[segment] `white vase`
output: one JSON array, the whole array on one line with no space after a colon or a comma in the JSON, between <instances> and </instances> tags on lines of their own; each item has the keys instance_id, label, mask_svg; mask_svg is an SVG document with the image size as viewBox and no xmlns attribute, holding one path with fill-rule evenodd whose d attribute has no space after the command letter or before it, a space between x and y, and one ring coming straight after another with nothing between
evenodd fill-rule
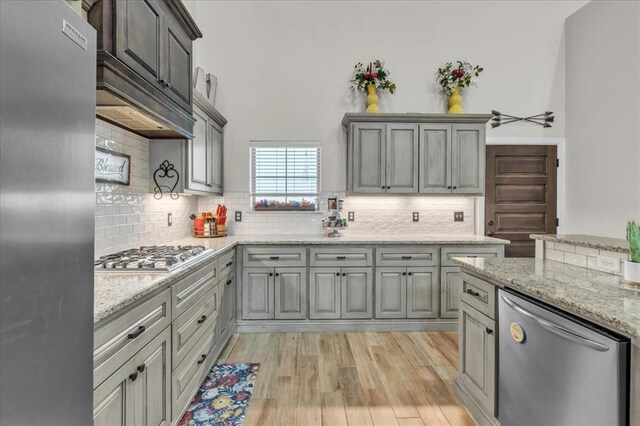
<instances>
[{"instance_id":1,"label":"white vase","mask_svg":"<svg viewBox=\"0 0 640 426\"><path fill-rule=\"evenodd\" d=\"M640 263L636 263L631 261L625 261L624 268L624 278L627 283L636 284L640 285Z\"/></svg>"}]
</instances>

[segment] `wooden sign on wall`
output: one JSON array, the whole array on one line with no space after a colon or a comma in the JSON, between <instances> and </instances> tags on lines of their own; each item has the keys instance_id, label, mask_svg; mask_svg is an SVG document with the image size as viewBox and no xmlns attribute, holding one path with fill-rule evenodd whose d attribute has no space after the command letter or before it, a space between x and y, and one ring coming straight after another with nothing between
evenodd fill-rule
<instances>
[{"instance_id":1,"label":"wooden sign on wall","mask_svg":"<svg viewBox=\"0 0 640 426\"><path fill-rule=\"evenodd\" d=\"M130 183L130 157L131 156L102 148L96 147L95 164L95 178L96 182L102 182L123 184L128 186Z\"/></svg>"}]
</instances>

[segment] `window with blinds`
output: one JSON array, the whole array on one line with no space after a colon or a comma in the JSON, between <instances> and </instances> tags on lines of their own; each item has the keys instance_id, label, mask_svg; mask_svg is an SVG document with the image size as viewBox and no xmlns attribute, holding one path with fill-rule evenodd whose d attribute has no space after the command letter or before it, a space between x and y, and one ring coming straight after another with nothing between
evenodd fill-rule
<instances>
[{"instance_id":1,"label":"window with blinds","mask_svg":"<svg viewBox=\"0 0 640 426\"><path fill-rule=\"evenodd\" d=\"M318 143L293 144L279 143L256 143L251 145L251 190L255 210L282 211L293 210L312 211L316 210L319 191L320 157L320 147Z\"/></svg>"}]
</instances>

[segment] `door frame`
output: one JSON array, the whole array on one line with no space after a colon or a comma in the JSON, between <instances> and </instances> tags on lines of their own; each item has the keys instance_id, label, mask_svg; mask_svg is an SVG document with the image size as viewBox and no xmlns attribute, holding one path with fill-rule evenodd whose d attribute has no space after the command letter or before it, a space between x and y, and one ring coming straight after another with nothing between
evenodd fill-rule
<instances>
[{"instance_id":1,"label":"door frame","mask_svg":"<svg viewBox=\"0 0 640 426\"><path fill-rule=\"evenodd\" d=\"M565 221L566 195L565 179L566 171L566 139L563 137L486 137L486 145L553 145L557 145L557 153L559 165L557 172L557 216L559 220L559 224L556 231L559 234L565 233L566 225ZM475 231L476 235L484 236L485 232L485 196L475 198Z\"/></svg>"}]
</instances>

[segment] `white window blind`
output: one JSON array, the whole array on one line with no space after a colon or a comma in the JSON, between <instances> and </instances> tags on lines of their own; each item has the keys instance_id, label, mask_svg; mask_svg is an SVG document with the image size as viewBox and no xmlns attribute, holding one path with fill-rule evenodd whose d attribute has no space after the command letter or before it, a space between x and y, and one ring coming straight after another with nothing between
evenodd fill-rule
<instances>
[{"instance_id":1,"label":"white window blind","mask_svg":"<svg viewBox=\"0 0 640 426\"><path fill-rule=\"evenodd\" d=\"M318 143L281 143L270 142L251 144L251 191L255 202L262 200L272 201L272 205L279 206L278 210L295 210L300 208L299 204L304 201L307 207L311 201L315 209L320 188L319 176L320 170L320 147Z\"/></svg>"}]
</instances>

